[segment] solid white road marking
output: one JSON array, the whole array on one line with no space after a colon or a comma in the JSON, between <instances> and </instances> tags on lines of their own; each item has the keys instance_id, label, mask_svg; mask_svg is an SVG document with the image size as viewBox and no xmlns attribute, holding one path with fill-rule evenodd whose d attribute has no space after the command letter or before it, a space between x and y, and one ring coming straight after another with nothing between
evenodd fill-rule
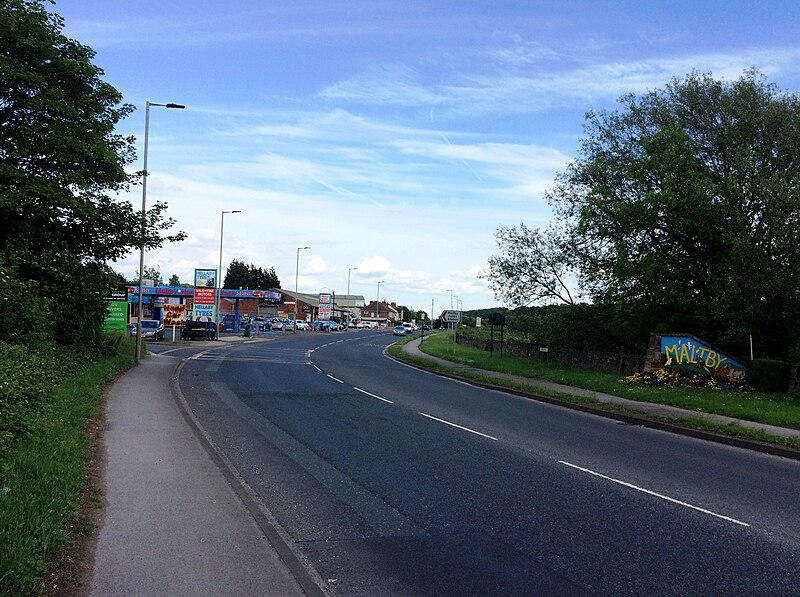
<instances>
[{"instance_id":1,"label":"solid white road marking","mask_svg":"<svg viewBox=\"0 0 800 597\"><path fill-rule=\"evenodd\" d=\"M312 363L311 363L312 365L317 371L322 372L322 370L316 365Z\"/></svg>"},{"instance_id":2,"label":"solid white road marking","mask_svg":"<svg viewBox=\"0 0 800 597\"><path fill-rule=\"evenodd\" d=\"M493 437L471 429L464 427L442 419L432 416L422 412L417 413L420 415L439 422L483 437L490 439L494 441L498 441L497 438Z\"/></svg>"},{"instance_id":3,"label":"solid white road marking","mask_svg":"<svg viewBox=\"0 0 800 597\"><path fill-rule=\"evenodd\" d=\"M341 384L345 383L344 382L329 374L326 374L329 378Z\"/></svg>"},{"instance_id":4,"label":"solid white road marking","mask_svg":"<svg viewBox=\"0 0 800 597\"><path fill-rule=\"evenodd\" d=\"M746 527L750 527L750 524L707 510L649 490L631 484L590 470L564 461L559 460L558 462L570 467L592 475L644 493L706 514L718 518Z\"/></svg>"},{"instance_id":5,"label":"solid white road marking","mask_svg":"<svg viewBox=\"0 0 800 597\"><path fill-rule=\"evenodd\" d=\"M394 404L394 402L371 393L361 389L357 387L354 387L355 390L362 393L390 404Z\"/></svg>"}]
</instances>

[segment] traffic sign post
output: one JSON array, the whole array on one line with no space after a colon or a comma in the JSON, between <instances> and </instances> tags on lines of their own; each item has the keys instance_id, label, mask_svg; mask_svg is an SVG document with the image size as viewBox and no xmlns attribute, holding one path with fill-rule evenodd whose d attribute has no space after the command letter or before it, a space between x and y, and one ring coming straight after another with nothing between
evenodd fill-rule
<instances>
[{"instance_id":1,"label":"traffic sign post","mask_svg":"<svg viewBox=\"0 0 800 597\"><path fill-rule=\"evenodd\" d=\"M462 312L459 310L443 310L441 316L441 320L447 323L449 328L453 330L453 353L455 354L456 341L456 337L455 324L460 324L462 320Z\"/></svg>"},{"instance_id":2,"label":"traffic sign post","mask_svg":"<svg viewBox=\"0 0 800 597\"><path fill-rule=\"evenodd\" d=\"M461 323L462 319L462 312L457 310L444 310L442 313L441 318L444 322L451 323Z\"/></svg>"}]
</instances>

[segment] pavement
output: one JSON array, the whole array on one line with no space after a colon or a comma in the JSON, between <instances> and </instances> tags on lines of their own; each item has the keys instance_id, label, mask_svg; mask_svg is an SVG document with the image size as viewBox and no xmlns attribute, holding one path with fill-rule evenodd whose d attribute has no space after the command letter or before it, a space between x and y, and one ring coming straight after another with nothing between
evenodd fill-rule
<instances>
[{"instance_id":1,"label":"pavement","mask_svg":"<svg viewBox=\"0 0 800 597\"><path fill-rule=\"evenodd\" d=\"M225 466L220 466L183 410L171 387L171 378L178 359L167 356L148 355L114 383L108 395L104 439L106 455L103 519L99 532L89 590L92 597L169 595L174 596L282 596L323 594L282 542L233 486Z\"/></svg>"},{"instance_id":2,"label":"pavement","mask_svg":"<svg viewBox=\"0 0 800 597\"><path fill-rule=\"evenodd\" d=\"M165 355L149 355L118 379L109 391L105 421L104 448L106 455L103 520L99 531L89 589L91 597L167 595L174 596L265 596L324 595L320 581L298 560L266 514L261 512L200 431L173 388L172 377L179 359ZM661 418L706 418L719 423L734 423L780 436L800 438L800 431L663 406L642 403L553 383L480 370L486 376L501 377L556 391L581 395ZM419 350L420 338L404 345L406 352L457 369L473 369L427 355ZM204 343L204 348L244 339L240 335L224 335L221 340Z\"/></svg>"}]
</instances>

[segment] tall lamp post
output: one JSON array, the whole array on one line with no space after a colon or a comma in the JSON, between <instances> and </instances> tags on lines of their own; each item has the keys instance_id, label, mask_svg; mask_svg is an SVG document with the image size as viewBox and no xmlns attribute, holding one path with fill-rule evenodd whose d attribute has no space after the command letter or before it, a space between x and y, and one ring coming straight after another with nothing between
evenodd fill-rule
<instances>
[{"instance_id":1,"label":"tall lamp post","mask_svg":"<svg viewBox=\"0 0 800 597\"><path fill-rule=\"evenodd\" d=\"M359 268L355 267L353 268L348 268L347 296L349 297L350 293L350 276L352 271L356 271ZM350 310L348 312L346 324L349 328L350 321L353 314Z\"/></svg>"},{"instance_id":2,"label":"tall lamp post","mask_svg":"<svg viewBox=\"0 0 800 597\"><path fill-rule=\"evenodd\" d=\"M379 316L380 312L379 307L380 285L386 281L378 281L377 285L376 308L376 325L379 325ZM388 315L387 318L388 320Z\"/></svg>"},{"instance_id":3,"label":"tall lamp post","mask_svg":"<svg viewBox=\"0 0 800 597\"><path fill-rule=\"evenodd\" d=\"M299 266L299 252L302 250L307 250L311 248L309 245L304 247L297 247L295 286L295 298L294 315L293 330L296 335L297 328L298 304L299 300L297 295L298 293Z\"/></svg>"},{"instance_id":4,"label":"tall lamp post","mask_svg":"<svg viewBox=\"0 0 800 597\"><path fill-rule=\"evenodd\" d=\"M220 245L219 254L219 267L217 275L217 291L215 297L215 338L218 338L219 330L219 325L221 320L219 311L222 285L222 270L223 241L224 219L224 215L229 213L234 214L241 213L241 210L232 210L230 211L221 211ZM236 321L234 324L234 329L236 329Z\"/></svg>"},{"instance_id":5,"label":"tall lamp post","mask_svg":"<svg viewBox=\"0 0 800 597\"><path fill-rule=\"evenodd\" d=\"M135 361L138 363L141 357L142 325L141 326L143 311L143 289L145 241L146 231L146 193L148 170L147 172L149 137L149 115L151 106L164 107L170 109L185 109L184 105L172 103L163 104L146 101L145 129L143 159L142 186L142 207L141 211L142 227L142 236L140 244L139 274L138 295L138 311L136 340L135 347Z\"/></svg>"},{"instance_id":6,"label":"tall lamp post","mask_svg":"<svg viewBox=\"0 0 800 597\"><path fill-rule=\"evenodd\" d=\"M348 268L348 275L347 292L348 296L350 293L350 280L351 272L354 271L359 270L357 269L359 268L356 267L352 268Z\"/></svg>"}]
</instances>

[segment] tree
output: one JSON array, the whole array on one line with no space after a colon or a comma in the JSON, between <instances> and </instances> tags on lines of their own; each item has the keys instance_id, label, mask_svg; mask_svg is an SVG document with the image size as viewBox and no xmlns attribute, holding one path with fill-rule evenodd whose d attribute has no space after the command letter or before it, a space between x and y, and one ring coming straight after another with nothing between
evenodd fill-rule
<instances>
[{"instance_id":1,"label":"tree","mask_svg":"<svg viewBox=\"0 0 800 597\"><path fill-rule=\"evenodd\" d=\"M121 94L102 79L103 71L92 63L94 51L62 35L62 18L46 11L41 0L4 0L0 8L0 116L0 265L21 282L34 281L39 296L52 301L56 316L58 340L70 343L99 333L106 309L102 299L107 281L104 263L120 259L143 242L148 249L157 247L167 240L183 239L182 233L162 238L161 233L173 225L173 220L163 220L164 203L155 204L143 217L130 204L111 197L128 188L131 181L124 168L134 160L133 139L115 134L115 125L132 111L131 105L121 104Z\"/></svg>"},{"instance_id":2,"label":"tree","mask_svg":"<svg viewBox=\"0 0 800 597\"><path fill-rule=\"evenodd\" d=\"M614 304L623 320L635 322L631 332L641 334L651 331L691 331L741 350L750 333L771 354L785 353L800 337L800 104L796 95L783 94L752 70L733 83L715 80L710 75L694 74L638 98L630 94L620 100L623 110L588 114L580 158L569 167L548 196L560 219L567 224L582 277L595 301Z\"/></svg>"},{"instance_id":3,"label":"tree","mask_svg":"<svg viewBox=\"0 0 800 597\"><path fill-rule=\"evenodd\" d=\"M496 298L513 307L517 307L552 299L572 305L574 300L568 284L571 269L569 263L569 254L565 249L564 242L553 229L544 234L537 229L528 229L523 223L518 227L500 227L496 233L497 242L500 254L489 257L489 268L481 273L480 277L489 281L490 287Z\"/></svg>"},{"instance_id":4,"label":"tree","mask_svg":"<svg viewBox=\"0 0 800 597\"><path fill-rule=\"evenodd\" d=\"M266 290L273 288L280 288L280 282L273 267L265 271L261 267L257 268L251 264L249 265L237 260L232 260L228 269L224 280L223 287L228 288L240 288Z\"/></svg>"},{"instance_id":5,"label":"tree","mask_svg":"<svg viewBox=\"0 0 800 597\"><path fill-rule=\"evenodd\" d=\"M267 270L257 269L253 267L251 270L253 279L254 288L265 290L274 288L279 290L280 286L280 282L273 267Z\"/></svg>"},{"instance_id":6,"label":"tree","mask_svg":"<svg viewBox=\"0 0 800 597\"><path fill-rule=\"evenodd\" d=\"M181 283L179 279L179 275L174 274L170 277L169 282L168 281L169 286L181 286Z\"/></svg>"}]
</instances>

